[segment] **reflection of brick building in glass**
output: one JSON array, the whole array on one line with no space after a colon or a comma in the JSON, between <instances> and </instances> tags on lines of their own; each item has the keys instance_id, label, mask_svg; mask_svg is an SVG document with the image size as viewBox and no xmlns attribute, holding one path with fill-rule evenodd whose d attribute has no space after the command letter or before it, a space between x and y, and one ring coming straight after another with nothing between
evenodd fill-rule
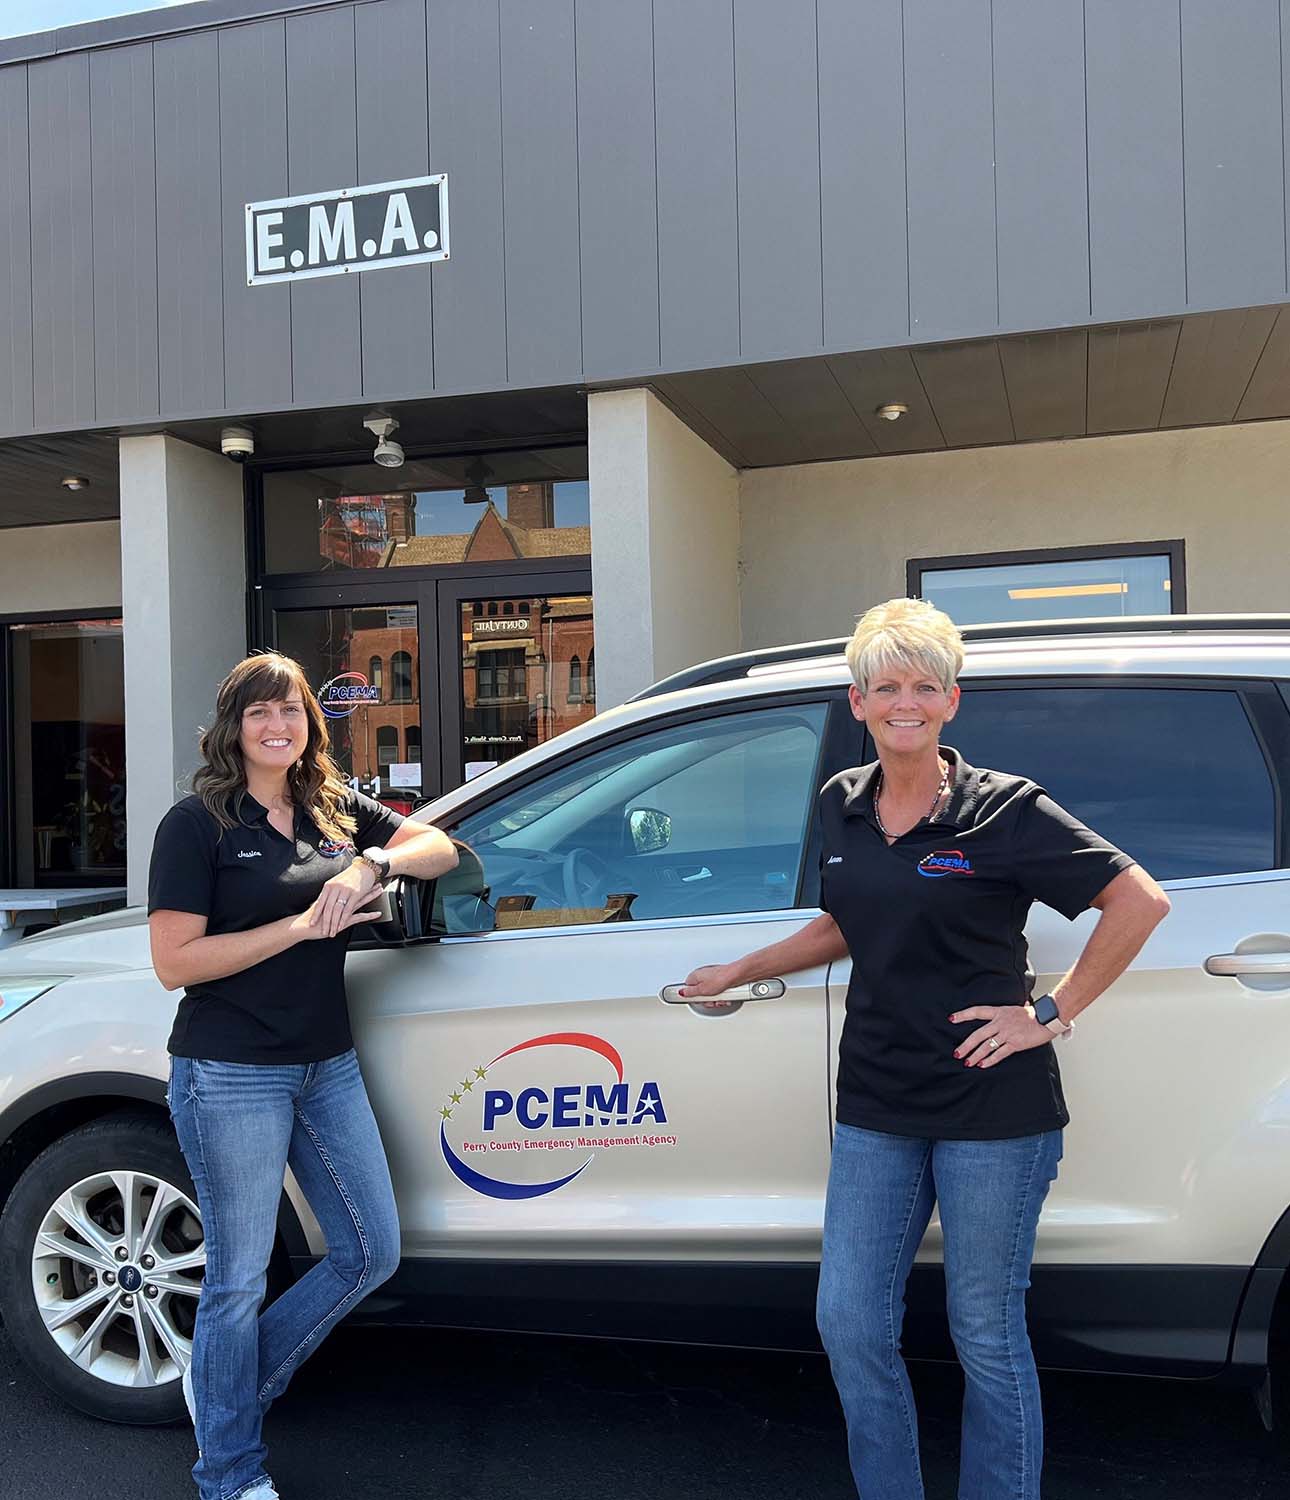
<instances>
[{"instance_id":1,"label":"reflection of brick building in glass","mask_svg":"<svg viewBox=\"0 0 1290 1500\"><path fill-rule=\"evenodd\" d=\"M500 762L592 716L596 712L591 597L487 599L462 605L463 762ZM543 481L505 486L505 516L491 494L481 493L482 510L472 531L448 535L416 535L414 492L320 500L322 554L338 567L390 568L586 554L590 551L589 527L554 527L554 483ZM328 642L329 672L360 672L380 693L380 700L330 724L338 757L365 786L378 776L388 789L391 764L421 762L420 666L414 606L354 608L347 639Z\"/></svg>"},{"instance_id":2,"label":"reflection of brick building in glass","mask_svg":"<svg viewBox=\"0 0 1290 1500\"><path fill-rule=\"evenodd\" d=\"M463 604L461 618L464 759L467 763L503 761L595 715L594 644L590 595L546 598L492 599Z\"/></svg>"},{"instance_id":3,"label":"reflection of brick building in glass","mask_svg":"<svg viewBox=\"0 0 1290 1500\"><path fill-rule=\"evenodd\" d=\"M378 774L384 787L389 784L389 766L395 763L421 762L419 663L415 606L397 606L388 608L355 609L352 614L353 627L345 649L346 669L360 672L372 687L380 688L380 702L360 707L350 718L331 723L333 744L346 746L352 772L365 786Z\"/></svg>"},{"instance_id":4,"label":"reflection of brick building in glass","mask_svg":"<svg viewBox=\"0 0 1290 1500\"><path fill-rule=\"evenodd\" d=\"M408 540L415 528L415 494L407 492L379 495L324 497L319 500L319 545L321 556L337 568L373 568L381 566L382 559L391 543Z\"/></svg>"}]
</instances>

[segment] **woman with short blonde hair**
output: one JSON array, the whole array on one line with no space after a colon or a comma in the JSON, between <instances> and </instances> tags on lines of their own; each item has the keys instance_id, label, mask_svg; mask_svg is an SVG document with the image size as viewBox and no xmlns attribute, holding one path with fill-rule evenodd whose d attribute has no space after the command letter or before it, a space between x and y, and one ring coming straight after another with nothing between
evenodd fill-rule
<instances>
[{"instance_id":1,"label":"woman with short blonde hair","mask_svg":"<svg viewBox=\"0 0 1290 1500\"><path fill-rule=\"evenodd\" d=\"M863 1500L923 1500L916 1413L899 1347L906 1280L934 1208L940 1212L950 1327L966 1378L959 1500L1039 1500L1043 1437L1039 1389L1025 1322L1025 1298L1040 1209L1056 1173L1067 1116L1053 1043L1127 967L1170 905L1160 887L1128 857L1075 819L1026 778L972 767L939 737L958 710L962 643L950 617L923 600L893 599L864 613L847 648L850 710L868 728L877 761L833 775L821 790L823 913L790 938L745 957L695 970L680 992L686 997L717 996L730 987L850 957L852 970L839 1055L836 1126L825 1218L817 1319L845 1412L853 1473ZM1023 927L1034 899L1073 919L1090 906L1101 913L1077 962L1047 995L1035 996Z\"/></svg>"}]
</instances>

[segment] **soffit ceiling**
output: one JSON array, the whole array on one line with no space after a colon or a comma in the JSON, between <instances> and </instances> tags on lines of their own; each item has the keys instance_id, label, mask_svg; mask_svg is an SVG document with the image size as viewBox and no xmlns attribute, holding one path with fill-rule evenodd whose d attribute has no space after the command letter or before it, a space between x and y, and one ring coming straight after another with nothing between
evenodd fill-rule
<instances>
[{"instance_id":1,"label":"soffit ceiling","mask_svg":"<svg viewBox=\"0 0 1290 1500\"><path fill-rule=\"evenodd\" d=\"M1218 424L1290 416L1290 308L1273 306L1090 329L1066 330L925 347L847 354L704 371L652 380L650 384L678 414L736 467L760 467L822 460ZM875 416L878 406L894 402L908 406L908 414L893 423Z\"/></svg>"}]
</instances>

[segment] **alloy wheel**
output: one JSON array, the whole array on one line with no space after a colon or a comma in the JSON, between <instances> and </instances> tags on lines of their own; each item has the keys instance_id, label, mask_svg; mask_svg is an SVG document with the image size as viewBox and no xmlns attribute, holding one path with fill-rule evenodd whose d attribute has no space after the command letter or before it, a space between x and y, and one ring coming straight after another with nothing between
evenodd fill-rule
<instances>
[{"instance_id":1,"label":"alloy wheel","mask_svg":"<svg viewBox=\"0 0 1290 1500\"><path fill-rule=\"evenodd\" d=\"M97 1378L118 1386L141 1388L162 1386L179 1379L191 1360L193 1326L206 1258L199 1209L184 1192L155 1175L136 1171L107 1171L86 1177L62 1193L45 1214L33 1245L32 1276L36 1303L49 1336L78 1367Z\"/></svg>"}]
</instances>

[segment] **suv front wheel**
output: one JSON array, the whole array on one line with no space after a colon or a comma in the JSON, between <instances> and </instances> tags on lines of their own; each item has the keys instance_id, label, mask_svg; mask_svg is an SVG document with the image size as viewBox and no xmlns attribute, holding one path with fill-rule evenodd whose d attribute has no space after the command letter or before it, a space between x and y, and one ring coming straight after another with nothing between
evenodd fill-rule
<instances>
[{"instance_id":1,"label":"suv front wheel","mask_svg":"<svg viewBox=\"0 0 1290 1500\"><path fill-rule=\"evenodd\" d=\"M46 1384L77 1409L106 1420L143 1425L171 1422L185 1414L180 1380L191 1356L193 1328L205 1262L205 1245L195 1190L170 1125L156 1118L124 1113L105 1117L66 1135L42 1152L19 1180L0 1219L0 1316L19 1353Z\"/></svg>"}]
</instances>

